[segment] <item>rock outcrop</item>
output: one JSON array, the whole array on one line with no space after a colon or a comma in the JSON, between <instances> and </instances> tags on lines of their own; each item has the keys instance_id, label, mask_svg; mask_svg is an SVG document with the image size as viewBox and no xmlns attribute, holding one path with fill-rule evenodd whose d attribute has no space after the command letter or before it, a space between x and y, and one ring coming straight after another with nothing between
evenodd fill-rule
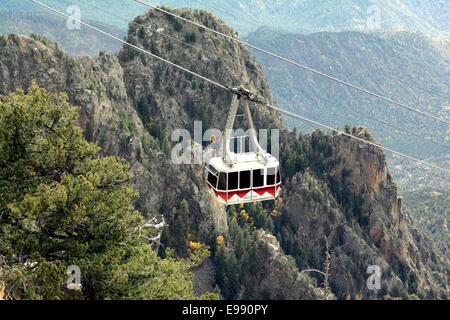
<instances>
[{"instance_id":1,"label":"rock outcrop","mask_svg":"<svg viewBox=\"0 0 450 320\"><path fill-rule=\"evenodd\" d=\"M381 150L354 142L343 136L325 136L325 141L316 148L311 137L305 137L311 165L287 176L282 215L274 219L277 225L273 236L267 231L258 231L256 256L261 262L254 273L245 276L253 287L240 290L245 297L283 299L314 299L354 297L383 298L389 295L408 298L413 292L422 297L442 297L444 293L434 273L448 273L448 265L442 264L431 243L412 227L402 210L395 185L390 176ZM124 47L118 55L103 53L97 58L69 56L52 43L42 38L11 35L0 39L0 95L19 89L27 90L33 81L50 91L67 93L71 103L80 107L80 125L88 139L99 144L104 154L119 156L129 161L135 175L134 186L141 194L136 206L146 217L163 214L169 218L174 208L178 208L183 199L187 199L189 210L187 222L192 240L214 243L218 234L227 236L228 230L226 209L214 203L206 192L202 165L175 165L170 158L170 134L175 129L187 129L192 132L195 119L203 122L203 129L223 127L231 98L228 94L140 53ZM150 11L137 18L130 26L128 41L205 76L230 86L243 83L274 103L266 80L257 62L244 47L200 31L188 25L180 25L166 16ZM180 10L176 13L235 37L234 31L217 18L202 11ZM259 128L282 128L280 114L259 108L254 117ZM311 268L322 270L327 241L331 252L330 293L322 286L323 276L301 272ZM383 289L379 292L369 291L366 286L368 265L379 265L383 271ZM197 287L198 291L210 286L215 266L208 260L208 281ZM162 32L192 44L188 46L163 37ZM356 128L354 134L370 138L365 130ZM272 203L264 208L269 212L274 209Z\"/></svg>"},{"instance_id":2,"label":"rock outcrop","mask_svg":"<svg viewBox=\"0 0 450 320\"><path fill-rule=\"evenodd\" d=\"M263 245L263 250L261 250L261 263L257 273L256 280L257 295L252 298L261 299L265 299L302 300L306 299L311 300L335 299L334 295L319 287L309 276L304 273L300 273L294 263L290 262L280 245L276 237L261 230L258 230L258 239Z\"/></svg>"},{"instance_id":3,"label":"rock outcrop","mask_svg":"<svg viewBox=\"0 0 450 320\"><path fill-rule=\"evenodd\" d=\"M327 179L318 179L317 174L308 170L291 178L288 186L289 192L285 197L286 217L287 222L280 235L283 243L294 241L294 251L299 265L321 267L324 258L316 260L325 249L324 236L328 241L332 254L330 284L332 291L340 298L386 298L392 296L407 298L413 294L423 298L441 297L446 294L445 282L441 282L441 276L449 272L448 265L443 258L439 256L431 241L419 233L405 214L396 187L387 168L383 151L376 147L363 144L344 136L335 135L328 138L326 144L330 151L327 158L328 168ZM379 266L382 271L382 289L377 291L369 290L366 285L368 277L367 268L374 265ZM365 139L373 140L365 128L353 128L352 134Z\"/></svg>"}]
</instances>

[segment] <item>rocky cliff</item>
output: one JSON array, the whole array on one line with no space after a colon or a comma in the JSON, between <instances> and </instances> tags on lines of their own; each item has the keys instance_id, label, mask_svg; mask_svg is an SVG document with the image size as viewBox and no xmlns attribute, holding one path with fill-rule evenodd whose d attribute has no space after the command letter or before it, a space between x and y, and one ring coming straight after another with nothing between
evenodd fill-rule
<instances>
[{"instance_id":1,"label":"rocky cliff","mask_svg":"<svg viewBox=\"0 0 450 320\"><path fill-rule=\"evenodd\" d=\"M137 54L133 49L126 47L119 54L120 62L124 69L124 78L128 94L132 99L135 107L150 127L156 123L164 124L163 129L169 132L176 128L192 128L195 120L202 120L204 128L223 129L232 96L200 79L196 78L143 54ZM176 19L171 19L159 12L151 11L135 19L129 30L127 41L182 66L203 76L228 86L238 86L243 83L274 103L265 77L260 66L245 47L186 23L182 24ZM201 11L174 10L175 12L190 20L207 26L230 36L236 36L236 32L216 17ZM256 123L262 128L278 128L282 127L281 118L269 110L259 110L255 113Z\"/></svg>"},{"instance_id":2,"label":"rocky cliff","mask_svg":"<svg viewBox=\"0 0 450 320\"><path fill-rule=\"evenodd\" d=\"M51 91L66 92L71 102L80 107L80 124L88 139L101 145L103 153L121 156L129 161L135 174L134 185L141 195L135 206L147 217L163 215L170 224L162 242L173 245L179 255L185 254L188 240L205 242L211 245L214 256L207 267L216 271L215 282L228 298L316 299L354 297L382 298L387 296L406 297L416 294L422 297L440 297L444 294L443 283L433 275L448 272L448 266L435 252L431 243L409 226L381 151L350 141L346 137L317 134L297 137L288 131L283 131L282 160L285 171L286 186L283 201L262 206L248 206L239 209L241 217L246 217L245 210L253 214L251 218L234 218L212 201L206 192L201 165L175 165L170 159L170 134L174 129L185 128L192 131L194 120L203 121L204 128L223 128L231 96L147 56L124 47L118 55L103 53L97 58L73 57L60 50L57 45L42 38L12 35L0 38L0 94L20 89L26 90L33 81ZM245 48L151 11L135 19L128 32L128 41L212 79L231 86L244 83L274 103L269 87L259 65ZM181 15L231 35L235 32L216 17L201 11L178 10ZM366 290L366 267L373 264L379 264L387 275L381 294ZM282 128L281 116L273 112L259 108L254 117L259 128ZM307 271L313 268L323 272L325 261L332 266L325 282L321 274ZM161 33L168 34L191 45L163 37ZM239 287L230 287L230 279L237 272L240 278L231 283ZM225 244L217 244L215 238L220 235L224 236ZM354 133L370 137L363 129Z\"/></svg>"},{"instance_id":3,"label":"rocky cliff","mask_svg":"<svg viewBox=\"0 0 450 320\"><path fill-rule=\"evenodd\" d=\"M320 163L309 162L308 168L297 173L287 181L284 209L277 232L285 250L296 258L297 264L303 268L310 266L321 267L325 248L324 236L332 256L331 263L330 288L339 297L366 298L413 297L428 298L445 296L449 266L447 258L440 256L431 240L420 234L402 208L402 199L398 196L397 189L388 170L382 150L377 148L359 143L347 137L339 135L326 136L316 132L309 136L302 137L305 148L297 151L305 153L309 161L322 158ZM374 265L380 266L382 271L382 290L372 291L366 288L367 268ZM373 139L365 128L356 127L350 133L368 140Z\"/></svg>"}]
</instances>

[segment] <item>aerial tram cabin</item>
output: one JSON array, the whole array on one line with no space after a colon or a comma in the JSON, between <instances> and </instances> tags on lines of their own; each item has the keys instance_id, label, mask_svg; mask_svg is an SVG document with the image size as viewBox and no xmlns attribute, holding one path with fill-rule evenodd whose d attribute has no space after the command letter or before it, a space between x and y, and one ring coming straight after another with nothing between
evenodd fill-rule
<instances>
[{"instance_id":1,"label":"aerial tram cabin","mask_svg":"<svg viewBox=\"0 0 450 320\"><path fill-rule=\"evenodd\" d=\"M221 149L221 156L211 158L206 167L207 182L210 194L218 202L225 205L230 205L273 200L279 197L281 190L281 178L279 161L273 156L263 150L258 142L249 107L249 101L255 101L256 95L245 89L240 88L234 90L235 95L227 121L225 136L223 137ZM231 134L234 124L240 100L245 100L244 104L245 111L250 127L250 140L252 147L250 152L234 152L230 151ZM247 99L240 99L243 97Z\"/></svg>"},{"instance_id":2,"label":"aerial tram cabin","mask_svg":"<svg viewBox=\"0 0 450 320\"><path fill-rule=\"evenodd\" d=\"M281 180L278 161L273 157L266 163L261 163L254 153L249 153L239 158L240 162L236 164L233 168L228 167L220 158L213 158L207 167L208 175L207 179L210 192L213 197L221 204L229 205L262 201L274 200L278 197L281 190Z\"/></svg>"}]
</instances>

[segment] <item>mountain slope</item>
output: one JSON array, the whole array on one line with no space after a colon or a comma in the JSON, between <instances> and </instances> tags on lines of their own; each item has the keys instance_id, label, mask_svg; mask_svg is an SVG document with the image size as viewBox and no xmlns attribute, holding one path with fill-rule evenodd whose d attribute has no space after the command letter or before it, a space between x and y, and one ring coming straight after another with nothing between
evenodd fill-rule
<instances>
[{"instance_id":1,"label":"mountain slope","mask_svg":"<svg viewBox=\"0 0 450 320\"><path fill-rule=\"evenodd\" d=\"M389 1L385 0L373 1L349 0L339 2L330 0L322 1L305 0L287 1L280 0L276 1L254 1L245 2L239 1L215 4L212 8L227 8L219 13L226 16L229 9L238 16L240 11L247 19L240 23L245 30L255 30L255 25L265 26L284 31L295 32L341 31L352 30L376 30L381 31L402 30L418 31L429 34L449 33L449 23L448 25L449 5L448 1ZM371 18L375 19L373 26L369 23ZM375 21L379 13L379 24ZM232 14L228 12L231 21ZM253 22L248 24L247 20ZM238 10L233 8L241 8Z\"/></svg>"},{"instance_id":2,"label":"mountain slope","mask_svg":"<svg viewBox=\"0 0 450 320\"><path fill-rule=\"evenodd\" d=\"M281 35L264 29L249 36L256 44L313 68L404 103L420 110L450 120L448 109L450 102L450 60L443 52L450 53L449 47L437 49L427 38L412 33L369 34L354 32L330 33L318 33L310 35ZM371 128L379 141L386 146L420 158L427 158L447 155L450 149L448 129L445 125L384 102L259 53L255 53L263 65L275 95L280 105L318 121L333 126L343 126L347 124L361 124ZM300 123L289 122L289 126L300 126ZM414 132L409 134L403 130Z\"/></svg>"},{"instance_id":3,"label":"mountain slope","mask_svg":"<svg viewBox=\"0 0 450 320\"><path fill-rule=\"evenodd\" d=\"M13 14L7 11L0 11L0 33L6 35L13 33L18 33L26 35L37 34L55 41L66 50L76 55L82 55L80 54L95 56L101 51L117 52L121 46L117 42L91 31L84 27L71 30L67 29L65 20L55 16L44 13L26 13L16 12ZM119 30L112 25L99 22L94 22L87 20L86 22L94 25L99 28L120 38L126 34L123 30Z\"/></svg>"},{"instance_id":4,"label":"mountain slope","mask_svg":"<svg viewBox=\"0 0 450 320\"><path fill-rule=\"evenodd\" d=\"M308 33L322 31L346 31L351 30L384 31L401 30L418 31L423 33L441 36L450 33L450 4L448 0L431 1L423 0L379 0L375 1L353 0L338 1L328 0L318 2L314 0L252 0L248 1L232 0L216 0L212 1L190 0L160 0L151 3L155 4L208 10L222 17L241 33L246 34L255 30L259 27L265 26L283 31ZM91 9L81 2L68 2L64 3L54 0L49 0L45 2L64 11L69 5L76 4L82 9L83 16L91 20L107 23L126 29L125 23L112 17ZM132 17L145 11L146 7L133 1L124 1L94 0L94 4L117 13L118 12L127 17ZM0 6L0 10L36 12L42 10L29 3L12 0L3 0ZM371 24L370 19L376 19L379 14L379 23Z\"/></svg>"},{"instance_id":5,"label":"mountain slope","mask_svg":"<svg viewBox=\"0 0 450 320\"><path fill-rule=\"evenodd\" d=\"M93 21L104 25L107 24L112 28L119 29L126 33L127 28L127 23L110 15L105 14L100 11L96 10L80 1L68 1L48 0L42 2L47 5L67 14L71 15L75 12L67 9L76 7L80 8L80 19L88 21ZM51 14L45 9L29 1L6 0L2 0L0 7L0 13L4 13L21 18L24 16L31 17L41 14L52 16L60 21L64 21L66 19L60 17L55 14ZM133 17L145 11L145 7L142 6L133 1L123 0L118 1L100 0L95 0L91 1L83 0L85 2L93 4L113 13L123 15L126 17Z\"/></svg>"},{"instance_id":6,"label":"mountain slope","mask_svg":"<svg viewBox=\"0 0 450 320\"><path fill-rule=\"evenodd\" d=\"M281 34L264 29L248 36L249 41L262 47L290 57L318 69L340 77L440 116L448 117L449 94L450 52L448 41L431 41L421 36L408 33L380 34L367 34L351 32L337 33L319 33L308 36ZM306 114L323 118L324 110L331 110L333 114L325 116L325 120L339 120L332 125L366 124L372 128L378 139L385 144L420 157L440 156L449 149L434 145L401 131L390 128L387 122L416 133L448 146L448 134L441 135L442 128L429 121L424 125L416 126L424 120L419 117L410 118L411 113L398 110L378 101L339 87L315 77L270 58L259 55L277 99L283 106L300 107L302 111L317 110ZM66 50L75 54L95 54L100 50L117 51L118 44L87 29L59 31L64 27L65 20L45 13L33 14L29 9L41 10L28 4L6 1L0 8L0 15L4 17L0 32L7 33L16 32L25 33L32 30L57 42ZM263 1L253 4L257 9L255 15L282 12L287 16L300 10L303 14L320 15L331 8L333 4L314 6L307 1L275 2L269 5ZM125 34L123 21L80 3L82 18L101 21L100 26L121 38ZM398 10L407 6L411 12L424 12L429 19L446 14L446 4L418 1L403 3L397 1L388 5ZM129 17L144 8L135 2L125 7L123 2L115 2L111 9L103 0L93 2L98 6L109 10L114 8L124 16ZM329 10L330 15L344 14L350 18L359 15L353 11L368 4L349 1L342 5L350 10ZM166 51L170 41L157 35L161 54ZM175 1L176 5L199 6L203 3ZM396 145L395 137L400 135L409 145ZM230 4L217 2L211 6L229 8ZM48 2L61 10L66 9L61 3ZM365 113L366 109L380 109L380 112ZM233 23L245 21L245 19L232 19ZM107 27L108 23L118 27ZM17 11L11 15L11 10Z\"/></svg>"},{"instance_id":7,"label":"mountain slope","mask_svg":"<svg viewBox=\"0 0 450 320\"><path fill-rule=\"evenodd\" d=\"M174 129L186 128L191 132L194 120L203 121L205 130L211 126L223 127L231 97L148 57L125 48L117 55L104 53L96 58L70 56L53 44L39 37L13 36L0 38L0 93L29 88L33 79L48 90L66 92L71 102L81 108L80 124L87 138L98 143L103 153L121 156L131 163L135 176L133 183L141 195L135 206L148 218L163 215L169 225L164 231L162 242L167 247L172 247L178 256L188 255L190 242L204 242L210 246L215 277L213 285L218 285L224 297L231 299L305 299L344 298L348 295L355 298L382 298L397 297L446 298L446 283L439 276L448 273L449 264L434 247L432 242L415 229L414 224L405 218L395 185L389 173L381 150L353 142L342 136L330 136L319 132L299 137L283 128L281 143L285 189L282 199L276 203L229 208L228 212L213 202L207 193L201 165L175 165L170 158L170 136ZM172 49L164 52L165 57L205 76L220 80L230 85L238 85L242 81L274 103L264 74L249 73L228 59L215 59L203 53L194 53L178 43L172 43ZM189 27L179 28L170 18L153 12L149 12L135 19L143 24L156 23L179 37L186 38L213 51L220 57L234 57L241 64L260 70L260 66L246 48ZM162 42L142 29L129 28L128 41L147 47L154 52L161 50ZM205 12L175 11L232 35L234 31L219 19ZM368 264L379 264L383 270L383 290L375 292L365 289ZM281 128L283 124L279 114L259 108L255 117L258 128ZM304 271L311 268L322 270L327 257L326 251L331 257L331 271L327 286L321 277ZM373 139L365 129L355 128L353 133L368 139Z\"/></svg>"},{"instance_id":8,"label":"mountain slope","mask_svg":"<svg viewBox=\"0 0 450 320\"><path fill-rule=\"evenodd\" d=\"M411 211L411 215L423 229L428 231L428 233L435 241L444 254L448 255L450 248L450 235L449 231L450 209L450 192L446 191L421 190L407 195L405 203Z\"/></svg>"}]
</instances>

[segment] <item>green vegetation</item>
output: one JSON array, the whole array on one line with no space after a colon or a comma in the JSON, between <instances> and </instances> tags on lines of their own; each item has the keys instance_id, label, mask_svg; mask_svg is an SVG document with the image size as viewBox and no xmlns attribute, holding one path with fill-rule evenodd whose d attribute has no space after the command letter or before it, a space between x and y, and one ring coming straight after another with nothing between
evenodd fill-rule
<instances>
[{"instance_id":1,"label":"green vegetation","mask_svg":"<svg viewBox=\"0 0 450 320\"><path fill-rule=\"evenodd\" d=\"M252 281L252 275L258 267L258 262L256 258L258 251L259 242L257 241L256 234L248 224L242 223L242 219L240 224L236 215L236 210L233 206L231 209L231 217L228 222L229 224L229 231L224 244L218 246L215 258L217 269L216 280L225 299L237 299L241 287L250 289L255 286L249 283Z\"/></svg>"},{"instance_id":2,"label":"green vegetation","mask_svg":"<svg viewBox=\"0 0 450 320\"><path fill-rule=\"evenodd\" d=\"M4 287L8 298L19 299L194 299L192 275L189 271L191 263L181 260L159 258L147 243L141 214L134 209L132 204L137 195L131 186L131 172L128 164L115 157L97 157L99 147L84 140L81 129L75 125L78 115L77 108L69 104L65 95L49 93L33 85L28 93L19 92L0 97L0 235L0 287ZM66 286L67 275L65 270L72 265L78 266L81 271L81 291L68 290ZM216 294L208 294L202 298L217 298Z\"/></svg>"},{"instance_id":3,"label":"green vegetation","mask_svg":"<svg viewBox=\"0 0 450 320\"><path fill-rule=\"evenodd\" d=\"M446 273L444 268L433 268L440 262L426 239L407 226L399 232L389 208L398 198L389 178L380 185L380 197L368 197L363 188L357 193L368 175L361 164L370 159L353 160L364 148L346 142L346 138L316 132L298 136L295 131L282 137L283 194L276 203L252 204L229 208L228 231L223 220L217 221L214 216L221 213L209 205L199 167L175 168L154 149L169 154L171 143L169 139L170 124L162 114L188 114L182 123L188 123L193 119L202 119L205 128L221 122L213 110L220 110L211 101L226 101L220 90L165 68L159 63L153 71L151 59L125 48L120 55L121 68L113 65L101 71L114 76L123 71L124 78L103 87L104 75L96 72L97 64L84 64L61 77L75 80L89 77L88 83L76 83L98 95L86 100L84 90L77 94L69 83L65 87L82 106L88 121L83 121L85 137L90 141L97 137L108 152L139 160L133 167L144 174L133 182L146 195L137 200L130 183L131 175L127 164L116 158L98 158L97 147L83 140L75 123L77 115L61 96L48 94L35 87L28 95L21 93L3 98L0 143L2 147L0 185L0 298L5 289L10 298L100 299L193 298L191 268L196 267L202 288L220 287L223 296L230 299L290 297L285 293L279 294L280 288L299 289L297 271L314 268L323 271L328 252L332 253L331 275L326 285L339 298L379 298L389 294L398 297L405 296L405 289L423 299L426 286L434 288L429 271ZM364 43L370 52L384 51L374 56L385 58L391 48L378 36L344 33L312 35L299 38L288 48L313 64L321 57L320 65L332 65L331 72L349 76L342 68L345 58L329 63L330 48L339 48L345 53L357 43ZM323 123L341 119L345 123L355 123L351 117L335 118L336 112L347 115L343 110L318 101L318 96L343 101L349 96L338 88L326 97L329 88L311 78L302 77L302 102L295 108L313 119L319 112ZM141 216L134 207L163 216L168 226L162 230L159 258L148 246ZM26 52L33 52L33 42L27 50L18 50L14 44L25 40L12 36L0 39L11 43L5 49L18 54L20 61L11 54L2 62L11 75L7 85L25 84L28 78L19 72L17 80L13 75L20 65L32 65ZM377 297L365 290L365 264L387 260L386 285ZM206 76L223 71L217 62L204 63L202 54L185 59L191 51L175 49L167 58L179 64L192 60L191 68ZM147 37L144 28L131 28L128 38L130 42L158 54L159 37ZM197 34L187 27L178 35L190 42L200 41L208 46L211 40L221 56L236 51L234 46L221 46L201 32ZM66 290L68 265L81 266L82 291ZM263 112L257 119L259 128L275 122L275 116ZM203 13L199 21L218 30L224 27L216 20ZM303 274L314 287L325 286L321 274ZM258 77L250 81L265 96L270 96L264 79ZM100 110L105 97L114 107L106 117L90 110ZM372 88L386 93L383 77L366 77L374 81ZM161 26L168 32L167 24L141 16L135 22ZM52 61L53 53L49 51L49 59L38 61L40 70L48 70L47 61ZM402 250L404 242L416 245L418 253ZM353 97L345 106L367 106L367 101L355 101ZM290 90L289 83L282 82L284 90L278 97L285 97ZM128 101L133 103L140 119L127 109ZM135 87L133 79L147 79L146 85ZM373 116L389 115L381 106ZM359 53L352 55L359 69L367 70L358 62ZM272 62L265 67L281 73L279 68ZM305 52L306 48L316 48L320 55ZM346 126L345 131L356 135L356 128ZM165 103L165 98L175 99L179 104ZM179 82L174 86L165 82L168 78ZM194 94L179 76L191 84ZM144 134L139 119L151 136ZM212 252L213 259L202 265ZM104 56L100 62L114 61ZM268 40L268 46L281 48ZM61 50L54 50L58 61ZM282 99L281 104L290 106L288 101ZM240 57L248 60L243 50ZM432 291L428 297L438 297ZM141 138L142 148L136 141Z\"/></svg>"},{"instance_id":4,"label":"green vegetation","mask_svg":"<svg viewBox=\"0 0 450 320\"><path fill-rule=\"evenodd\" d=\"M407 193L404 198L406 207L408 208L412 217L423 230L426 230L429 235L436 243L436 244L445 256L449 257L450 247L450 239L449 226L448 226L450 219L450 192L440 192L429 190L422 191Z\"/></svg>"},{"instance_id":5,"label":"green vegetation","mask_svg":"<svg viewBox=\"0 0 450 320\"><path fill-rule=\"evenodd\" d=\"M184 35L184 37L185 41L192 44L196 42L199 36L198 31L194 30L192 30Z\"/></svg>"},{"instance_id":6,"label":"green vegetation","mask_svg":"<svg viewBox=\"0 0 450 320\"><path fill-rule=\"evenodd\" d=\"M187 201L183 200L181 203L179 208L173 208L170 217L169 223L170 227L167 231L163 236L163 241L165 245L174 249L178 256L187 256L187 246L189 235L189 223L188 219L189 213L189 209Z\"/></svg>"},{"instance_id":7,"label":"green vegetation","mask_svg":"<svg viewBox=\"0 0 450 320\"><path fill-rule=\"evenodd\" d=\"M228 216L229 232L225 237L221 236L217 237L216 242L215 262L217 266L216 281L221 290L222 295L227 299L236 299L241 294L242 296L241 288L245 288L245 296L239 298L253 298L253 292L257 287L253 274L257 274L262 264L262 256L261 243L257 238L257 229L263 229L270 233L274 230L271 214L259 203L237 206L231 206L228 211Z\"/></svg>"},{"instance_id":8,"label":"green vegetation","mask_svg":"<svg viewBox=\"0 0 450 320\"><path fill-rule=\"evenodd\" d=\"M180 20L174 18L173 22L174 26L174 29L176 32L180 32L183 28L183 23L179 21ZM171 15L170 17L172 17Z\"/></svg>"}]
</instances>

